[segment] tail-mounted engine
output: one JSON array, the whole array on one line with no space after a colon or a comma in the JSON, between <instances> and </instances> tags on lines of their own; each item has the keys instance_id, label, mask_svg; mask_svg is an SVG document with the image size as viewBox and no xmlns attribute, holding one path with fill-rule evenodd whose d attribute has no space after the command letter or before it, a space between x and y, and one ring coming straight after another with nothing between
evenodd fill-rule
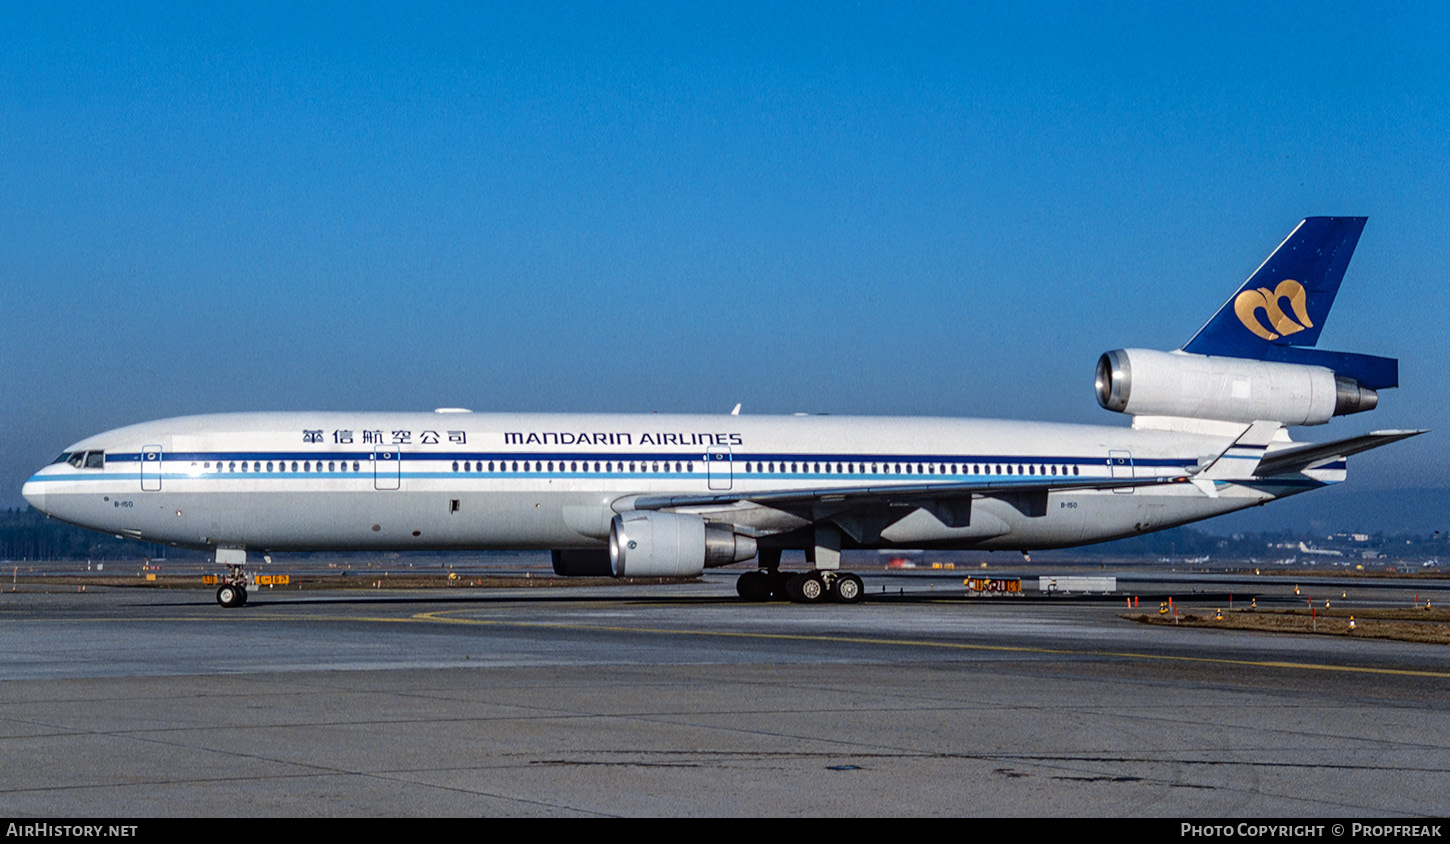
<instances>
[{"instance_id":1,"label":"tail-mounted engine","mask_svg":"<svg viewBox=\"0 0 1450 844\"><path fill-rule=\"evenodd\" d=\"M1246 359L1138 349L1122 349L1104 353L1097 364L1096 391L1099 404L1107 410L1142 416L1167 416L1238 422L1269 420L1289 425L1319 425L1334 417L1373 409L1379 400L1376 391L1324 367Z\"/></svg>"}]
</instances>

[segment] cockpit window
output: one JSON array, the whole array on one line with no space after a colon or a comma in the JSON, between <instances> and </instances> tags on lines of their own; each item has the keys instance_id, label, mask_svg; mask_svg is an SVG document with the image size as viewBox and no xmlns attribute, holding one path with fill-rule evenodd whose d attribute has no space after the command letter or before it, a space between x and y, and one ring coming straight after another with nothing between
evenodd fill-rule
<instances>
[{"instance_id":1,"label":"cockpit window","mask_svg":"<svg viewBox=\"0 0 1450 844\"><path fill-rule=\"evenodd\" d=\"M105 464L105 452L101 449L91 451L80 451L63 454L54 462L66 462L77 468L98 469L103 469Z\"/></svg>"},{"instance_id":2,"label":"cockpit window","mask_svg":"<svg viewBox=\"0 0 1450 844\"><path fill-rule=\"evenodd\" d=\"M68 452L62 452L56 459L52 461L52 464L59 464L68 462L72 454Z\"/></svg>"}]
</instances>

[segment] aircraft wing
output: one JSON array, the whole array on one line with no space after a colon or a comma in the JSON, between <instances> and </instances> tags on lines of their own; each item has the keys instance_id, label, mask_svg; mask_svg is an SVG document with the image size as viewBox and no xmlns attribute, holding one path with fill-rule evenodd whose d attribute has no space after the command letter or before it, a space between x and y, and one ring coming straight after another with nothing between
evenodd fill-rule
<instances>
[{"instance_id":1,"label":"aircraft wing","mask_svg":"<svg viewBox=\"0 0 1450 844\"><path fill-rule=\"evenodd\" d=\"M632 509L651 510L731 504L749 502L783 509L818 504L841 504L899 506L930 500L1011 494L1027 494L1074 490L1117 489L1184 483L1189 479L1185 475L1146 478L1050 479L1025 479L1010 481L964 481L861 487L835 487L795 490L746 492L742 491L699 494L641 495L628 502Z\"/></svg>"},{"instance_id":2,"label":"aircraft wing","mask_svg":"<svg viewBox=\"0 0 1450 844\"><path fill-rule=\"evenodd\" d=\"M1427 430L1385 430L1325 443L1306 444L1273 452L1262 459L1254 472L1257 477L1266 477L1294 473L1326 460L1345 457L1425 433Z\"/></svg>"}]
</instances>

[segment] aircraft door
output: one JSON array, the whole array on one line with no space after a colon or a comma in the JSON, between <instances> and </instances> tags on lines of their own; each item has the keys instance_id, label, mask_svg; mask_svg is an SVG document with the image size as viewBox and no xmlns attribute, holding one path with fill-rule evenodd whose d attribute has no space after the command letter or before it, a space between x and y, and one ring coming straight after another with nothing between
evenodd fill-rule
<instances>
[{"instance_id":1,"label":"aircraft door","mask_svg":"<svg viewBox=\"0 0 1450 844\"><path fill-rule=\"evenodd\" d=\"M1108 459L1110 470L1110 477L1115 478L1133 478L1135 474L1133 460L1130 452L1125 450L1110 450ZM1133 488L1114 489L1114 493L1129 494L1133 492Z\"/></svg>"},{"instance_id":2,"label":"aircraft door","mask_svg":"<svg viewBox=\"0 0 1450 844\"><path fill-rule=\"evenodd\" d=\"M147 445L142 448L140 472L141 491L159 491L161 487L163 452L161 445Z\"/></svg>"},{"instance_id":3,"label":"aircraft door","mask_svg":"<svg viewBox=\"0 0 1450 844\"><path fill-rule=\"evenodd\" d=\"M378 446L372 455L376 490L400 490L401 464L401 452L397 446Z\"/></svg>"},{"instance_id":4,"label":"aircraft door","mask_svg":"<svg viewBox=\"0 0 1450 844\"><path fill-rule=\"evenodd\" d=\"M729 447L713 446L708 448L705 457L707 464L708 488L712 490L731 490L733 481L733 459Z\"/></svg>"}]
</instances>

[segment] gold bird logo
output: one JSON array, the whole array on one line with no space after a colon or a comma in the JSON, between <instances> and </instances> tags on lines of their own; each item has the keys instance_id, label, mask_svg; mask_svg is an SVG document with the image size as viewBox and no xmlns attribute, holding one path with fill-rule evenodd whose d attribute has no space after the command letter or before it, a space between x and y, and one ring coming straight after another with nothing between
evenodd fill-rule
<instances>
[{"instance_id":1,"label":"gold bird logo","mask_svg":"<svg viewBox=\"0 0 1450 844\"><path fill-rule=\"evenodd\" d=\"M1266 288L1244 290L1234 300L1234 311L1244 326L1256 335L1270 341L1313 327L1307 313L1307 292L1297 280L1284 279L1271 291ZM1285 313L1279 303L1286 298L1298 322ZM1259 313L1262 309L1267 324L1261 320Z\"/></svg>"}]
</instances>

